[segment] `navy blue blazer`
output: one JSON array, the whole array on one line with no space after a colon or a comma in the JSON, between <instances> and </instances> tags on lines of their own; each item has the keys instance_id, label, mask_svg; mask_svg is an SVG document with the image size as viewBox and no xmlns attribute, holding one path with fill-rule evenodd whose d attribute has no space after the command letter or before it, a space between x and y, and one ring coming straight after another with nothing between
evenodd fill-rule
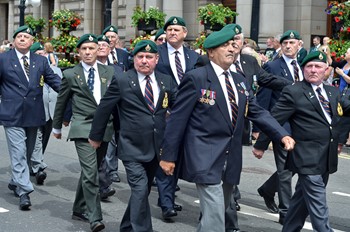
<instances>
[{"instance_id":1,"label":"navy blue blazer","mask_svg":"<svg viewBox=\"0 0 350 232\"><path fill-rule=\"evenodd\" d=\"M246 97L244 86L247 86L247 80L239 74L231 73L233 77L238 93L238 117L235 129L232 126L223 90L211 64L205 66L191 71L186 74L184 79L179 86L179 91L167 124L161 150L160 159L167 161L178 161L179 171L180 178L190 182L206 184L218 184L222 179L227 182L233 184L239 184L242 165L242 136L244 125L246 106L248 102L248 119L255 123L275 140L279 140L284 136L288 134L269 113L258 105L252 92ZM208 104L202 101L203 90L210 90L215 96L215 104ZM222 171L226 162L227 161L226 175L222 178Z\"/></svg>"},{"instance_id":2,"label":"navy blue blazer","mask_svg":"<svg viewBox=\"0 0 350 232\"><path fill-rule=\"evenodd\" d=\"M177 84L176 79L174 73L173 73L171 68L168 54L167 43L163 43L163 44L158 46L159 60L157 65L156 68L158 71L171 76ZM183 47L184 51L186 66L185 74L186 73L195 68L195 65L200 55L194 51L186 47Z\"/></svg>"},{"instance_id":3,"label":"navy blue blazer","mask_svg":"<svg viewBox=\"0 0 350 232\"><path fill-rule=\"evenodd\" d=\"M125 72L131 68L132 68L132 65L130 59L129 60L130 54L122 49L118 48L116 48L116 51L118 63L116 64L115 65L121 68ZM109 65L110 64L114 65L112 62L111 64L108 58Z\"/></svg>"},{"instance_id":4,"label":"navy blue blazer","mask_svg":"<svg viewBox=\"0 0 350 232\"><path fill-rule=\"evenodd\" d=\"M43 92L44 82L46 83L57 92L60 90L61 79L50 67L46 57L44 57L30 52L30 74L29 81L27 81L26 76L14 49L0 54L0 79L1 93L0 116L0 120L3 126L30 127L36 127L46 124L43 100Z\"/></svg>"}]
</instances>

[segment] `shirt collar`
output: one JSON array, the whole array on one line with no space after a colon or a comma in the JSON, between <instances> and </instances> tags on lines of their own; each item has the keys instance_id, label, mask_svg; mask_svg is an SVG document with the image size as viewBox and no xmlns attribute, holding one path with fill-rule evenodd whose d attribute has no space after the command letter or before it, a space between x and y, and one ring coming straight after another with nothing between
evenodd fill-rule
<instances>
[{"instance_id":1,"label":"shirt collar","mask_svg":"<svg viewBox=\"0 0 350 232\"><path fill-rule=\"evenodd\" d=\"M90 72L89 71L92 66L96 71L98 70L97 67L97 62L93 63L95 64L91 66L87 64L82 61L81 63L83 67L83 68L86 72Z\"/></svg>"},{"instance_id":2,"label":"shirt collar","mask_svg":"<svg viewBox=\"0 0 350 232\"><path fill-rule=\"evenodd\" d=\"M25 54L20 53L16 48L15 50L16 54L19 59L21 60L23 56L26 56L29 60L30 58L30 51L29 51Z\"/></svg>"},{"instance_id":3,"label":"shirt collar","mask_svg":"<svg viewBox=\"0 0 350 232\"><path fill-rule=\"evenodd\" d=\"M145 80L146 75L145 75L141 73L137 72L138 78L140 83ZM154 72L153 73L149 75L151 79L151 82L154 83L155 83L156 80Z\"/></svg>"},{"instance_id":4,"label":"shirt collar","mask_svg":"<svg viewBox=\"0 0 350 232\"><path fill-rule=\"evenodd\" d=\"M182 45L178 50L177 50L168 43L167 42L167 47L169 55L170 54L174 54L176 50L177 51L178 51L180 55L183 55L184 54L184 50Z\"/></svg>"}]
</instances>

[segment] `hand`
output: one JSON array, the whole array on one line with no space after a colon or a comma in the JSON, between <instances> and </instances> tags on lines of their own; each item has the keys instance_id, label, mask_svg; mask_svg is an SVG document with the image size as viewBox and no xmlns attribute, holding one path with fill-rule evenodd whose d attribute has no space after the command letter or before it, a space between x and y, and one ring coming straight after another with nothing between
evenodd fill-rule
<instances>
[{"instance_id":1,"label":"hand","mask_svg":"<svg viewBox=\"0 0 350 232\"><path fill-rule=\"evenodd\" d=\"M53 133L53 136L57 139L61 139L62 138L62 134L60 133Z\"/></svg>"},{"instance_id":2,"label":"hand","mask_svg":"<svg viewBox=\"0 0 350 232\"><path fill-rule=\"evenodd\" d=\"M175 163L173 162L165 161L161 160L159 164L162 169L166 175L173 175L173 174L175 167Z\"/></svg>"},{"instance_id":3,"label":"hand","mask_svg":"<svg viewBox=\"0 0 350 232\"><path fill-rule=\"evenodd\" d=\"M293 150L294 148L295 142L293 138L289 136L284 136L286 137L283 137L281 141L284 145L284 149L288 151Z\"/></svg>"},{"instance_id":4,"label":"hand","mask_svg":"<svg viewBox=\"0 0 350 232\"><path fill-rule=\"evenodd\" d=\"M62 124L66 127L68 127L70 123L69 121L63 121L63 123Z\"/></svg>"},{"instance_id":5,"label":"hand","mask_svg":"<svg viewBox=\"0 0 350 232\"><path fill-rule=\"evenodd\" d=\"M100 141L94 141L90 139L88 139L89 142L91 146L95 149L99 148L102 142Z\"/></svg>"},{"instance_id":6,"label":"hand","mask_svg":"<svg viewBox=\"0 0 350 232\"><path fill-rule=\"evenodd\" d=\"M338 67L335 69L335 70L338 75L343 76L344 73L343 70Z\"/></svg>"},{"instance_id":7,"label":"hand","mask_svg":"<svg viewBox=\"0 0 350 232\"><path fill-rule=\"evenodd\" d=\"M337 149L338 153L339 154L340 154L343 148L343 144L338 144L338 151Z\"/></svg>"},{"instance_id":8,"label":"hand","mask_svg":"<svg viewBox=\"0 0 350 232\"><path fill-rule=\"evenodd\" d=\"M254 147L252 151L253 153L253 154L256 158L261 159L263 157L264 151L265 150L260 150L255 148Z\"/></svg>"},{"instance_id":9,"label":"hand","mask_svg":"<svg viewBox=\"0 0 350 232\"><path fill-rule=\"evenodd\" d=\"M252 132L252 134L253 140L257 140L259 137L259 132Z\"/></svg>"}]
</instances>

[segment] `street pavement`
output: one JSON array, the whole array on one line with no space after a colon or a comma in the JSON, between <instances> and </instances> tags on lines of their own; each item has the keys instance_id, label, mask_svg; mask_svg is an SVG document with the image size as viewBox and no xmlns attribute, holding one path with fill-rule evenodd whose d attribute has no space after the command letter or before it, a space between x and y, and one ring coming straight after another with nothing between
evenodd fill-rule
<instances>
[{"instance_id":1,"label":"street pavement","mask_svg":"<svg viewBox=\"0 0 350 232\"><path fill-rule=\"evenodd\" d=\"M64 128L62 141L51 137L45 156L45 162L50 166L46 169L48 176L43 186L34 185L36 190L30 195L32 204L31 211L20 211L18 207L19 201L7 187L10 176L9 157L3 128L1 126L0 134L0 232L16 232L22 231L33 232L60 231L79 232L90 231L89 224L77 221L71 219L73 201L80 171L78 160L73 143L66 141L68 128ZM241 206L241 210L238 214L241 231L252 232L280 232L282 227L278 222L278 215L269 213L266 209L263 199L259 196L256 190L275 170L274 159L271 151L267 151L261 160L256 159L251 152L251 147L244 147L244 161L240 187L242 198L239 202ZM196 193L195 185L181 180L179 184L181 190L177 192L176 202L184 207L170 224L161 220L161 210L156 205L158 196L157 189L153 187L150 197L153 227L156 232L195 231L199 215L199 203ZM339 158L339 171L331 176L327 190L327 198L330 211L330 222L335 231L350 231L350 186L349 182L350 172L350 150L346 148ZM126 180L125 169L119 161L119 173L122 181L118 183L113 183L113 187L117 190L116 194L109 198L109 202L102 202L103 217L107 232L114 232L119 231L119 226L128 201L130 192ZM311 223L307 222L302 231L312 231ZM297 178L293 178L294 185Z\"/></svg>"}]
</instances>

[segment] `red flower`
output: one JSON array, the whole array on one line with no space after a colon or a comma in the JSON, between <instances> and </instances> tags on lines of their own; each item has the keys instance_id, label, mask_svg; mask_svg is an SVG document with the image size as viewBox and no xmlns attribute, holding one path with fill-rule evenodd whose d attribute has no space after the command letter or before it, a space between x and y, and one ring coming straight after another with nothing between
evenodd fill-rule
<instances>
[{"instance_id":1,"label":"red flower","mask_svg":"<svg viewBox=\"0 0 350 232\"><path fill-rule=\"evenodd\" d=\"M201 25L204 25L204 21L202 19L200 22Z\"/></svg>"},{"instance_id":2,"label":"red flower","mask_svg":"<svg viewBox=\"0 0 350 232\"><path fill-rule=\"evenodd\" d=\"M211 15L213 13L209 11L208 14L209 15Z\"/></svg>"},{"instance_id":3,"label":"red flower","mask_svg":"<svg viewBox=\"0 0 350 232\"><path fill-rule=\"evenodd\" d=\"M336 52L333 51L331 54L332 57L335 57L336 56Z\"/></svg>"},{"instance_id":4,"label":"red flower","mask_svg":"<svg viewBox=\"0 0 350 232\"><path fill-rule=\"evenodd\" d=\"M347 32L350 32L350 27L348 27L347 30Z\"/></svg>"},{"instance_id":5,"label":"red flower","mask_svg":"<svg viewBox=\"0 0 350 232\"><path fill-rule=\"evenodd\" d=\"M342 60L338 57L337 56L335 60L337 61L335 62L340 62Z\"/></svg>"},{"instance_id":6,"label":"red flower","mask_svg":"<svg viewBox=\"0 0 350 232\"><path fill-rule=\"evenodd\" d=\"M344 12L340 11L337 13L341 16L344 14L342 13Z\"/></svg>"},{"instance_id":7,"label":"red flower","mask_svg":"<svg viewBox=\"0 0 350 232\"><path fill-rule=\"evenodd\" d=\"M335 19L335 22L339 22L340 20L340 18L338 17L333 18Z\"/></svg>"}]
</instances>

